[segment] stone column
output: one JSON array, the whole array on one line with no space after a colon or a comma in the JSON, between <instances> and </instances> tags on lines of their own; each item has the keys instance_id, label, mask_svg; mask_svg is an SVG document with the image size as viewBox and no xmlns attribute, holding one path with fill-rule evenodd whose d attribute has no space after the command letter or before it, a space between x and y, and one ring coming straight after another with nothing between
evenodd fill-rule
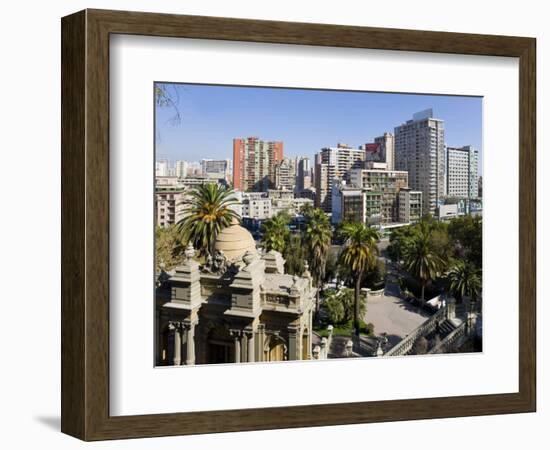
<instances>
[{"instance_id":1,"label":"stone column","mask_svg":"<svg viewBox=\"0 0 550 450\"><path fill-rule=\"evenodd\" d=\"M288 360L293 360L300 359L297 354L298 348L297 344L298 332L298 327L292 325L288 327Z\"/></svg>"},{"instance_id":2,"label":"stone column","mask_svg":"<svg viewBox=\"0 0 550 450\"><path fill-rule=\"evenodd\" d=\"M169 325L170 329L174 332L174 345L173 366L177 366L181 365L181 343L180 328L180 324L176 322L171 322Z\"/></svg>"},{"instance_id":3,"label":"stone column","mask_svg":"<svg viewBox=\"0 0 550 450\"><path fill-rule=\"evenodd\" d=\"M251 331L246 333L247 339L247 362L254 362L255 360L254 345L254 333L255 332Z\"/></svg>"},{"instance_id":4,"label":"stone column","mask_svg":"<svg viewBox=\"0 0 550 450\"><path fill-rule=\"evenodd\" d=\"M194 337L195 331L195 327L196 323L191 323L186 326L186 341L187 346L186 351L187 355L186 356L186 365L195 365L195 341Z\"/></svg>"},{"instance_id":5,"label":"stone column","mask_svg":"<svg viewBox=\"0 0 550 450\"><path fill-rule=\"evenodd\" d=\"M265 325L263 324L259 324L258 327L258 339L256 343L256 355L257 355L255 359L257 361L264 361L264 355L265 333Z\"/></svg>"},{"instance_id":6,"label":"stone column","mask_svg":"<svg viewBox=\"0 0 550 450\"><path fill-rule=\"evenodd\" d=\"M246 336L244 332L241 332L240 337L240 349L241 351L240 362L246 362L247 360L247 355L246 350L247 340Z\"/></svg>"},{"instance_id":7,"label":"stone column","mask_svg":"<svg viewBox=\"0 0 550 450\"><path fill-rule=\"evenodd\" d=\"M240 337L240 333L237 331L231 331L232 336L233 334L234 342L234 347L235 363L240 363L241 361L241 352Z\"/></svg>"}]
</instances>

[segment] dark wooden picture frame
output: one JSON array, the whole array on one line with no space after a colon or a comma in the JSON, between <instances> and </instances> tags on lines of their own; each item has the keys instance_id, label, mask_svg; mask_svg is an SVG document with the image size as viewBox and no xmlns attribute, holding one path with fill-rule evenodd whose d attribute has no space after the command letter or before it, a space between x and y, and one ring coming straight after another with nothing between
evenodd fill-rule
<instances>
[{"instance_id":1,"label":"dark wooden picture frame","mask_svg":"<svg viewBox=\"0 0 550 450\"><path fill-rule=\"evenodd\" d=\"M99 10L86 10L62 18L62 349L62 431L85 440L128 438L345 424L525 412L536 411L536 182L536 40L532 38L281 22ZM513 57L519 58L519 177L519 314L519 393L366 402L133 416L109 416L109 38L110 34L123 34L375 49Z\"/></svg>"}]
</instances>

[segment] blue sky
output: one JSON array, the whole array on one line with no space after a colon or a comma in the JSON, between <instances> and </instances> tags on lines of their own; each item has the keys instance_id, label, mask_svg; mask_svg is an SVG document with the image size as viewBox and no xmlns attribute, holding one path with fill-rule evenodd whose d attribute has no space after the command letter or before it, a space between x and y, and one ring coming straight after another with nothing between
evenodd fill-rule
<instances>
[{"instance_id":1,"label":"blue sky","mask_svg":"<svg viewBox=\"0 0 550 450\"><path fill-rule=\"evenodd\" d=\"M174 117L176 111L169 107L156 107L156 146L157 158L176 160L198 161L203 158L223 159L232 158L232 138L237 137L257 136L265 140L283 140L285 156L307 156L311 157L323 147L335 146L338 141L357 147L388 131L393 132L394 128L412 117L413 113L433 107L434 116L445 121L445 135L447 146L473 145L480 153L480 162L482 149L482 98L477 97L337 91L270 88L184 84L169 84L168 89L180 112L181 122L175 125L170 119Z\"/></svg>"}]
</instances>

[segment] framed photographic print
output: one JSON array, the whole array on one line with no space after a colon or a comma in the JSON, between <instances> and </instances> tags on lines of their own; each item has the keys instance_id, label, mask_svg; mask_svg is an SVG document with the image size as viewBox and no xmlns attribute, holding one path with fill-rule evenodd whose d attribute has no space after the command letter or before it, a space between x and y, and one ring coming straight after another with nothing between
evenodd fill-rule
<instances>
[{"instance_id":1,"label":"framed photographic print","mask_svg":"<svg viewBox=\"0 0 550 450\"><path fill-rule=\"evenodd\" d=\"M113 11L85 10L62 19L62 431L85 440L110 439L329 425L536 411L535 277L536 209L535 39L528 38Z\"/></svg>"}]
</instances>

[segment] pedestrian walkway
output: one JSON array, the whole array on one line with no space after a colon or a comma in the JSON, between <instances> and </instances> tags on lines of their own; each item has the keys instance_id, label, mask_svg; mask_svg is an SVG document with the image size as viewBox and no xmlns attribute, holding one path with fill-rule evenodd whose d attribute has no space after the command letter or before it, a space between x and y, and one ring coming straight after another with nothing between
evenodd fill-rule
<instances>
[{"instance_id":1,"label":"pedestrian walkway","mask_svg":"<svg viewBox=\"0 0 550 450\"><path fill-rule=\"evenodd\" d=\"M389 285L385 293L381 295L368 297L367 306L367 311L364 321L374 325L374 331L377 336L386 333L390 346L394 345L405 337L412 331L425 321L431 314L417 307L402 299L396 295L396 289L392 289Z\"/></svg>"}]
</instances>

